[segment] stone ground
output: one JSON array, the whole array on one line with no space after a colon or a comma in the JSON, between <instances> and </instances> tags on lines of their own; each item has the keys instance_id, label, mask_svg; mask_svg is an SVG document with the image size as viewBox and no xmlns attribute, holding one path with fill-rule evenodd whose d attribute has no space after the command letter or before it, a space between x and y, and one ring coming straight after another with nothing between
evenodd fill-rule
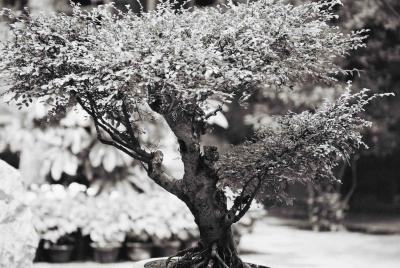
<instances>
[{"instance_id":1,"label":"stone ground","mask_svg":"<svg viewBox=\"0 0 400 268\"><path fill-rule=\"evenodd\" d=\"M392 235L378 235L350 232L341 232L331 233L327 232L319 233L303 230L288 226L286 221L275 218L268 218L256 224L254 232L243 237L241 243L242 250L241 254L244 260L268 266L272 268L365 268L400 268L400 234ZM122 268L143 268L142 264L136 264L127 262L115 264L102 264L89 263L73 263L61 265L38 263L34 265L34 268L99 268L105 267Z\"/></svg>"}]
</instances>

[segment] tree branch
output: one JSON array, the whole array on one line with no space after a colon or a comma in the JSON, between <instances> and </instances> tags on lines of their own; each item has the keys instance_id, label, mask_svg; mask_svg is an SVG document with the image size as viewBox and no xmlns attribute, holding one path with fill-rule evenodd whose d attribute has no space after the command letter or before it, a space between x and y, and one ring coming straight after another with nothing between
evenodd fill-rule
<instances>
[{"instance_id":1,"label":"tree branch","mask_svg":"<svg viewBox=\"0 0 400 268\"><path fill-rule=\"evenodd\" d=\"M100 121L99 124L104 126L102 128L110 135L112 139L122 144L126 147L130 148L130 144L129 146L130 141L125 138L122 133L117 130L115 126L112 125L105 120L103 118L96 108L96 106L94 100L87 94L86 98L89 100L89 106L91 107L92 113L92 114L96 120L97 119Z\"/></svg>"},{"instance_id":2,"label":"tree branch","mask_svg":"<svg viewBox=\"0 0 400 268\"><path fill-rule=\"evenodd\" d=\"M123 134L118 131L111 125L102 118L101 114L98 113L93 99L89 96L86 97L89 103L90 109L85 105L84 101L80 97L75 94L75 98L80 105L93 119L97 130L100 128L110 135L113 141L109 141L105 139L98 135L100 141L106 144L111 145L124 152L134 158L147 163L151 160L151 154L140 148L139 142L132 143L123 136Z\"/></svg>"},{"instance_id":3,"label":"tree branch","mask_svg":"<svg viewBox=\"0 0 400 268\"><path fill-rule=\"evenodd\" d=\"M254 178L250 178L250 179L246 181L245 185L244 185L240 195L234 200L234 204L230 210L228 211L227 215L226 224L230 225L240 220L247 212L249 210L254 199L261 187L262 182L268 170L268 166L265 166L264 172L257 177L258 181L252 193L246 195L247 189ZM305 143L298 142L296 145L291 148L287 148L279 154L272 157L273 159L277 159L291 152L295 151ZM299 135L299 139L305 137L308 133L307 129Z\"/></svg>"},{"instance_id":4,"label":"tree branch","mask_svg":"<svg viewBox=\"0 0 400 268\"><path fill-rule=\"evenodd\" d=\"M119 137L115 136L121 134L112 128L112 126L103 119L102 119L101 115L96 115L96 110L93 104L89 100L89 104L90 108L87 107L84 102L83 99L78 96L74 95L77 101L80 105L93 119L101 128L109 134L111 138L112 138L117 142L126 147L130 146L123 140Z\"/></svg>"},{"instance_id":5,"label":"tree branch","mask_svg":"<svg viewBox=\"0 0 400 268\"><path fill-rule=\"evenodd\" d=\"M258 177L258 182L255 186L251 194L245 195L252 179L247 180L242 190L240 195L235 199L232 208L228 211L226 220L226 224L230 226L231 224L235 223L241 219L247 212L250 208L252 203L260 188L262 180L266 173L267 172L263 172L263 174Z\"/></svg>"},{"instance_id":6,"label":"tree branch","mask_svg":"<svg viewBox=\"0 0 400 268\"><path fill-rule=\"evenodd\" d=\"M130 140L132 145L135 149L136 152L140 155L144 157L150 158L151 156L149 153L142 149L140 145L139 140L135 135L134 130L130 122L130 118L125 100L124 99L122 105L122 109L123 119L124 123L123 123L127 130L128 136L130 136Z\"/></svg>"},{"instance_id":7,"label":"tree branch","mask_svg":"<svg viewBox=\"0 0 400 268\"><path fill-rule=\"evenodd\" d=\"M260 189L260 187L262 179L260 177L257 185L251 195L246 198L247 199L245 204L243 208L240 209L238 214L234 216L233 221L233 223L235 223L239 221L247 212L249 210L254 199Z\"/></svg>"},{"instance_id":8,"label":"tree branch","mask_svg":"<svg viewBox=\"0 0 400 268\"><path fill-rule=\"evenodd\" d=\"M159 150L156 151L152 153L152 158L148 165L148 168L144 167L149 177L160 186L169 192L177 196L177 197L181 197L183 192L182 193L181 181L171 177L165 173L162 167L163 155L163 153Z\"/></svg>"},{"instance_id":9,"label":"tree branch","mask_svg":"<svg viewBox=\"0 0 400 268\"><path fill-rule=\"evenodd\" d=\"M217 115L218 112L222 111L222 105L218 105L218 106L214 111L207 113L209 114L204 115L204 120L206 120L213 116Z\"/></svg>"},{"instance_id":10,"label":"tree branch","mask_svg":"<svg viewBox=\"0 0 400 268\"><path fill-rule=\"evenodd\" d=\"M162 165L163 155L161 151L156 151L150 154L150 153L145 152L147 157L141 155L136 152L135 149L130 146L124 142L118 137L113 134L107 127L98 120L100 118L96 114L95 109L92 104L90 109L86 106L81 98L77 96L75 96L78 102L87 113L93 118L97 134L99 141L107 145L110 145L120 150L135 159L141 161L142 165L151 179L160 186L169 192L177 196L178 197L182 196L182 190L180 185L180 181L167 175L162 169ZM101 134L100 128L106 131L110 135L113 140L106 140ZM125 115L128 115L127 110ZM145 166L146 163L148 167Z\"/></svg>"},{"instance_id":11,"label":"tree branch","mask_svg":"<svg viewBox=\"0 0 400 268\"><path fill-rule=\"evenodd\" d=\"M139 144L134 134L134 132L131 124L129 119L130 117L128 113L127 107L125 101L126 100L123 100L122 107L123 116L124 120L124 124L127 130L127 131L131 138L133 145L138 146Z\"/></svg>"},{"instance_id":12,"label":"tree branch","mask_svg":"<svg viewBox=\"0 0 400 268\"><path fill-rule=\"evenodd\" d=\"M96 127L97 136L98 140L104 144L112 146L118 149L135 159L143 162L147 162L148 160L132 152L131 152L126 148L119 144L114 141L106 140L106 139L102 137L98 122L95 120L94 119L95 129Z\"/></svg>"}]
</instances>

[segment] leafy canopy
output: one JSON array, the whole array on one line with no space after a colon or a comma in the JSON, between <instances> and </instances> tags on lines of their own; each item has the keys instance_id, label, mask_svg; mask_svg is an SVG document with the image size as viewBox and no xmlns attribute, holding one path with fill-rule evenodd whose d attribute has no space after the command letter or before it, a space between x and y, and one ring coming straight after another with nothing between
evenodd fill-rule
<instances>
[{"instance_id":1,"label":"leafy canopy","mask_svg":"<svg viewBox=\"0 0 400 268\"><path fill-rule=\"evenodd\" d=\"M351 154L361 147L368 147L362 140L361 133L364 127L369 127L372 123L359 116L369 102L379 96L385 96L386 94L368 96L368 90L364 89L358 93L351 93L351 84L348 84L346 92L333 103L326 102L314 112L306 111L299 114L292 113L276 118L277 123L272 127L265 127L258 131L258 138L254 141L250 141L238 146L234 146L231 151L223 156L220 163L219 171L221 179L220 186L235 189L243 189L248 192L255 191L257 199L265 199L274 202L290 201L286 195L285 189L288 183L297 181L302 182L308 182L320 180L336 181L333 170L340 162L339 160L349 161Z\"/></svg>"},{"instance_id":2,"label":"leafy canopy","mask_svg":"<svg viewBox=\"0 0 400 268\"><path fill-rule=\"evenodd\" d=\"M42 15L28 18L20 17L11 25L12 37L1 49L2 58L1 69L9 73L13 97L21 104L29 102L33 97L43 97L49 103L58 107L64 107L76 103L75 94L84 99L89 95L95 103L99 113L111 117L120 111L122 99L126 99L131 109L143 112L143 104L161 98L167 108L174 102L181 109L197 106L211 97L227 102L236 95L244 96L256 86L261 84L276 85L288 84L309 79L328 81L338 69L332 59L345 55L351 49L362 46L362 31L350 34L342 34L337 27L330 26L328 22L335 17L330 10L338 1L324 1L320 3L310 3L297 7L270 0L263 0L247 4L231 5L205 9L173 9L170 3L159 4L156 10L138 15L130 11L125 13L116 10L112 4L98 7L89 12L81 10L80 6L73 6L72 17L64 14Z\"/></svg>"},{"instance_id":3,"label":"leafy canopy","mask_svg":"<svg viewBox=\"0 0 400 268\"><path fill-rule=\"evenodd\" d=\"M345 56L350 50L363 46L364 30L345 34L328 22L336 18L331 9L341 1L326 1L295 6L272 0L262 0L255 2L204 9L174 9L172 4L160 3L156 10L138 15L130 11L124 13L116 10L112 4L99 7L87 12L74 5L72 16L59 14L12 18L16 21L11 26L11 38L3 44L0 51L2 58L0 65L2 74L9 77L9 94L19 105L28 104L35 98L41 98L53 107L53 113L58 113L78 103L95 119L95 124L111 137L109 143L147 164L150 176L169 191L175 192L176 186L153 170L162 160L162 154L148 151L141 146L139 122L153 116L150 107L170 120L191 122L194 127L205 122L207 116L201 108L211 99L216 99L223 103L239 97L244 100L259 86L290 86L303 81L326 82L335 81L334 75L341 71L335 63L336 58ZM331 169L340 157L345 158L362 143L359 129L369 124L357 115L370 99L363 91L354 95L346 93L335 104L326 104L313 113L291 114L278 119L278 128L262 130L255 141L240 145L221 158L219 166L220 187L228 186L235 190L242 189L231 210L238 220L248 209L247 205L255 196L259 199L284 195L284 184L294 179L312 179L318 176L332 178ZM3 9L3 14L13 17L9 11Z\"/></svg>"}]
</instances>

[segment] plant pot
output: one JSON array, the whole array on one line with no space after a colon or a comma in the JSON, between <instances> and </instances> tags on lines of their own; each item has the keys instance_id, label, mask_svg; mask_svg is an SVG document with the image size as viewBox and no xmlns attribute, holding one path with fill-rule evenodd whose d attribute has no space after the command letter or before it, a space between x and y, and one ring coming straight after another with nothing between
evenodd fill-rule
<instances>
[{"instance_id":1,"label":"plant pot","mask_svg":"<svg viewBox=\"0 0 400 268\"><path fill-rule=\"evenodd\" d=\"M152 257L163 257L172 256L176 254L179 251L181 244L179 241L175 240L173 241L164 241L161 243L154 246L152 252Z\"/></svg>"},{"instance_id":2,"label":"plant pot","mask_svg":"<svg viewBox=\"0 0 400 268\"><path fill-rule=\"evenodd\" d=\"M127 254L129 260L136 261L145 260L143 259L148 259L151 257L152 253L153 244L151 243L137 242L128 242L127 244L126 242Z\"/></svg>"},{"instance_id":3,"label":"plant pot","mask_svg":"<svg viewBox=\"0 0 400 268\"><path fill-rule=\"evenodd\" d=\"M118 245L100 246L92 244L93 252L93 257L95 262L104 263L109 263L116 262L118 258L121 245Z\"/></svg>"},{"instance_id":4,"label":"plant pot","mask_svg":"<svg viewBox=\"0 0 400 268\"><path fill-rule=\"evenodd\" d=\"M48 260L53 263L62 263L69 262L71 259L72 254L73 250L74 249L72 245L52 245L46 249L47 257L48 255Z\"/></svg>"}]
</instances>

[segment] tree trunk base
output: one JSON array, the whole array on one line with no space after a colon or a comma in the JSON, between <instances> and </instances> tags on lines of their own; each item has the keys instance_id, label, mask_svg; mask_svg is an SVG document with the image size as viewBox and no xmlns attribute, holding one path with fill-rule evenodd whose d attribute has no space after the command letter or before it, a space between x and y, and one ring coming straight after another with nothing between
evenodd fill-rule
<instances>
[{"instance_id":1,"label":"tree trunk base","mask_svg":"<svg viewBox=\"0 0 400 268\"><path fill-rule=\"evenodd\" d=\"M205 233L200 231L202 238L195 247L190 248L180 251L173 256L171 256L165 260L159 260L146 265L144 266L147 268L157 267L168 268L246 268L259 267L263 268L265 267L244 263L238 255L237 246L234 240L231 228L217 228L219 225L211 225L207 227L200 228L200 230L209 230L214 232Z\"/></svg>"},{"instance_id":2,"label":"tree trunk base","mask_svg":"<svg viewBox=\"0 0 400 268\"><path fill-rule=\"evenodd\" d=\"M147 268L164 268L169 267L167 268L175 267L186 268L190 268L195 267L195 265L183 266L177 266L177 260L174 259L170 261L170 262L167 267L167 259L163 259L161 260L157 260L151 261L145 264L144 267ZM248 266L246 267L253 268L271 268L265 266L248 263L242 263ZM237 268L235 267L229 267L232 268ZM201 266L204 267L208 267L206 266Z\"/></svg>"}]
</instances>

